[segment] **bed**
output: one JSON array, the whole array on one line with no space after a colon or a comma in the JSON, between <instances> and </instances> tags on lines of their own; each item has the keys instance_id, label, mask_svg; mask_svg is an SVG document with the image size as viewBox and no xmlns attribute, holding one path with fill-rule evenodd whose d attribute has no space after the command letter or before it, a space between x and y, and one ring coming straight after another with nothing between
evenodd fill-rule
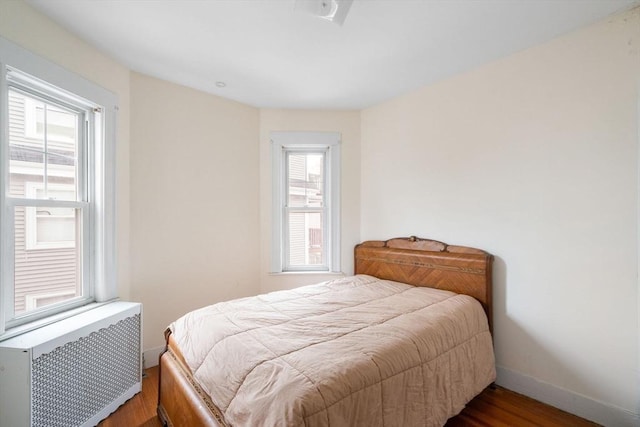
<instances>
[{"instance_id":1,"label":"bed","mask_svg":"<svg viewBox=\"0 0 640 427\"><path fill-rule=\"evenodd\" d=\"M496 379L491 334L491 279L493 256L479 249L450 245L433 240L410 237L360 243L355 249L355 275L319 284L216 304L191 312L172 323L165 333L166 350L160 357L158 416L168 426L247 426L298 425L310 426L443 425L448 418L460 412L469 401Z\"/></svg>"}]
</instances>

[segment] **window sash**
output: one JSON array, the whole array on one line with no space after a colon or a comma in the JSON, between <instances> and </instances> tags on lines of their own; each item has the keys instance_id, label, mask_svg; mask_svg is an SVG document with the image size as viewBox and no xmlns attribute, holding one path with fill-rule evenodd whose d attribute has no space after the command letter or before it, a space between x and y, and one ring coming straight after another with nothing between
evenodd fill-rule
<instances>
[{"instance_id":1,"label":"window sash","mask_svg":"<svg viewBox=\"0 0 640 427\"><path fill-rule=\"evenodd\" d=\"M27 86L26 82L30 81L30 77L20 72L14 70L7 79L7 98L9 90L23 94L23 95L77 114L79 120L77 132L77 163L75 167L74 179L77 199L87 201L89 190L89 167L91 152L91 147L95 145L95 133L90 131L96 125L94 109L86 105L81 104L79 100L75 100L68 95L64 96L51 87L43 87L44 83L40 83L38 88ZM45 165L48 165L48 157L49 153L45 146L43 153ZM48 177L46 170L42 180L46 183ZM8 149L11 141L7 140L6 144ZM27 115L25 115L25 126L27 126ZM59 99L55 97L58 92ZM7 192L8 197L13 197Z\"/></svg>"},{"instance_id":2,"label":"window sash","mask_svg":"<svg viewBox=\"0 0 640 427\"><path fill-rule=\"evenodd\" d=\"M93 301L94 295L91 280L91 246L91 237L89 233L90 214L89 204L85 202L58 201L58 206L73 207L80 210L82 219L82 225L81 280L82 295L62 302L52 304L16 315L15 308L15 207L24 207L51 206L51 201L36 199L7 199L3 216L2 232L6 239L8 251L3 260L3 265L6 269L2 284L3 292L4 329L10 329L46 317L81 306Z\"/></svg>"},{"instance_id":3,"label":"window sash","mask_svg":"<svg viewBox=\"0 0 640 427\"><path fill-rule=\"evenodd\" d=\"M320 206L300 205L295 207L300 208L320 208L328 206L327 175L327 155L330 147L328 147L321 149L309 149L303 150L298 148L294 149L287 148L283 149L285 174L284 172L284 192L285 196L284 203L285 207L293 208L294 206L289 206L291 199L291 179L290 160L292 156L303 154L307 155L311 154L320 155L322 158L322 181L321 191L322 197ZM307 190L306 185L304 190Z\"/></svg>"},{"instance_id":4,"label":"window sash","mask_svg":"<svg viewBox=\"0 0 640 427\"><path fill-rule=\"evenodd\" d=\"M327 226L329 211L328 207L320 208L290 207L284 207L283 222L283 271L329 271L329 248L328 241L329 231ZM289 221L291 213L320 213L323 221L322 232L322 244L321 249L323 256L323 262L319 264L309 264L301 265L292 263L290 257L291 244L290 227Z\"/></svg>"}]
</instances>

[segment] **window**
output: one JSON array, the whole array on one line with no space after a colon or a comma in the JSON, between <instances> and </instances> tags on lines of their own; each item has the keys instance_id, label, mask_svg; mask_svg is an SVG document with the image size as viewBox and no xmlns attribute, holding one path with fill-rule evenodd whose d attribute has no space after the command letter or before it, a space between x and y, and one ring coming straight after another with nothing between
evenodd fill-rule
<instances>
[{"instance_id":1,"label":"window","mask_svg":"<svg viewBox=\"0 0 640 427\"><path fill-rule=\"evenodd\" d=\"M11 335L12 329L28 329L30 324L96 301L105 301L116 297L114 253L114 191L113 181L115 98L112 94L79 77L0 38L0 125L0 230L2 243L0 256L0 339Z\"/></svg>"},{"instance_id":2,"label":"window","mask_svg":"<svg viewBox=\"0 0 640 427\"><path fill-rule=\"evenodd\" d=\"M340 271L339 240L339 206L340 134L327 132L273 132L271 136L272 146L273 202L272 272L296 271Z\"/></svg>"}]
</instances>

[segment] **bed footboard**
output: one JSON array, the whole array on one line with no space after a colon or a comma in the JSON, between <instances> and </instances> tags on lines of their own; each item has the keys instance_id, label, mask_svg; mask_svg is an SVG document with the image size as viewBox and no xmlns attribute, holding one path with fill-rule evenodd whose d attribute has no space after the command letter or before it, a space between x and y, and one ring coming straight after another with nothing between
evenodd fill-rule
<instances>
[{"instance_id":1,"label":"bed footboard","mask_svg":"<svg viewBox=\"0 0 640 427\"><path fill-rule=\"evenodd\" d=\"M227 427L220 413L204 395L192 378L182 361L180 356L175 354L170 342L170 334L166 332L167 348L160 357L159 364L159 391L157 413L164 425L171 427L188 426Z\"/></svg>"}]
</instances>

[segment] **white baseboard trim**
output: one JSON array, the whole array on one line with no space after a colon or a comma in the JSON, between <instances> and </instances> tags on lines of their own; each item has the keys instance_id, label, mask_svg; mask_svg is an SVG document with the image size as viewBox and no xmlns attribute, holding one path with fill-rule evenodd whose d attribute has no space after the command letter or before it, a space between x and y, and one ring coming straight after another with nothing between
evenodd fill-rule
<instances>
[{"instance_id":1,"label":"white baseboard trim","mask_svg":"<svg viewBox=\"0 0 640 427\"><path fill-rule=\"evenodd\" d=\"M160 354L164 351L165 346L161 346L153 348L143 351L144 364L144 368L148 368L156 366L159 364L159 358Z\"/></svg>"},{"instance_id":2,"label":"white baseboard trim","mask_svg":"<svg viewBox=\"0 0 640 427\"><path fill-rule=\"evenodd\" d=\"M604 403L576 393L536 379L532 377L513 371L503 367L497 366L497 384L505 388L524 395L605 426L618 427L635 427L640 425L640 414L630 412L618 407Z\"/></svg>"}]
</instances>

